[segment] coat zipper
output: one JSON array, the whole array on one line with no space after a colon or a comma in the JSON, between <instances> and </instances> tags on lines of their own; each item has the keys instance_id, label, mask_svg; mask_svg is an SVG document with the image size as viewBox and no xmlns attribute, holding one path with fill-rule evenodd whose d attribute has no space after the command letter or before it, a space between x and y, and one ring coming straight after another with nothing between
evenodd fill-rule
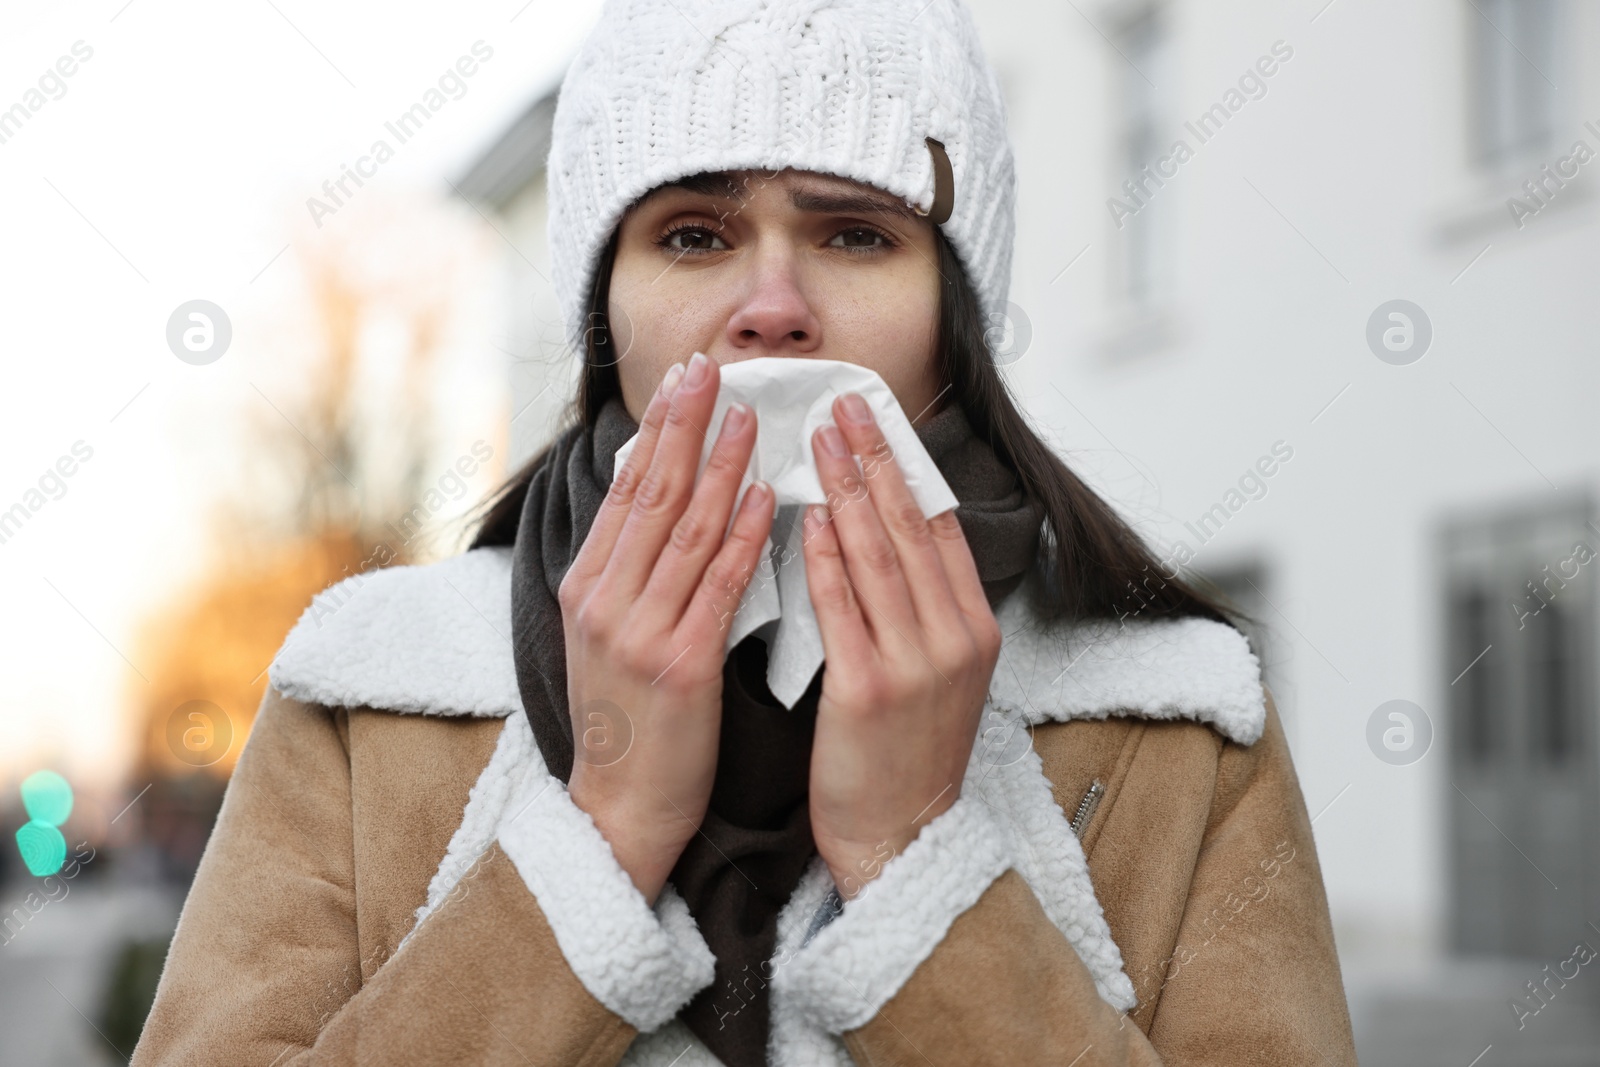
<instances>
[{"instance_id":1,"label":"coat zipper","mask_svg":"<svg viewBox=\"0 0 1600 1067\"><path fill-rule=\"evenodd\" d=\"M1105 787L1099 778L1094 778L1080 802L1070 822L1073 833L1081 839L1086 825L1092 816L1105 792Z\"/></svg>"}]
</instances>

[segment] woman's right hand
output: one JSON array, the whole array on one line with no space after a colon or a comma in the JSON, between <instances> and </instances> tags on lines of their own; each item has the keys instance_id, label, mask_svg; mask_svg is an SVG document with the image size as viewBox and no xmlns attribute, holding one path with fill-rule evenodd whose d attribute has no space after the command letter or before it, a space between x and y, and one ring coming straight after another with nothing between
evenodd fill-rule
<instances>
[{"instance_id":1,"label":"woman's right hand","mask_svg":"<svg viewBox=\"0 0 1600 1067\"><path fill-rule=\"evenodd\" d=\"M756 438L756 416L746 405L731 405L699 484L696 470L721 380L716 362L696 353L687 368L675 363L648 404L634 449L613 480L582 547L560 585L575 758L568 788L573 801L592 816L622 865L651 906L707 810L718 757L725 641L727 627L757 566L773 519L772 492L763 482L750 485L727 539L722 538Z\"/></svg>"}]
</instances>

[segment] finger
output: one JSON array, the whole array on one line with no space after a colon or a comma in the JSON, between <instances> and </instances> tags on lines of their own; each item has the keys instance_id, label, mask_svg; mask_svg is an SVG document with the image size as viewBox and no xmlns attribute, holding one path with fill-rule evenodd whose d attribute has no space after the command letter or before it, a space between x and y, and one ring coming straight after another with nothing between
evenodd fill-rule
<instances>
[{"instance_id":1,"label":"finger","mask_svg":"<svg viewBox=\"0 0 1600 1067\"><path fill-rule=\"evenodd\" d=\"M729 534L701 575L699 584L676 632L687 647L692 644L721 649L725 644L727 630L760 561L768 538L775 509L773 491L763 482L755 482L746 492Z\"/></svg>"},{"instance_id":2,"label":"finger","mask_svg":"<svg viewBox=\"0 0 1600 1067\"><path fill-rule=\"evenodd\" d=\"M942 560L945 573L958 609L971 622L983 622L993 617L969 544L952 508L929 519L929 529Z\"/></svg>"},{"instance_id":3,"label":"finger","mask_svg":"<svg viewBox=\"0 0 1600 1067\"><path fill-rule=\"evenodd\" d=\"M957 606L941 556L921 507L907 485L896 456L865 400L854 393L836 399L833 414L852 452L862 457L861 465L869 496L878 516L893 544L919 620L926 631L956 620Z\"/></svg>"},{"instance_id":4,"label":"finger","mask_svg":"<svg viewBox=\"0 0 1600 1067\"><path fill-rule=\"evenodd\" d=\"M803 549L808 592L824 647L824 660L843 670L859 672L866 667L873 644L857 598L848 578L836 527L825 505L808 505L804 512Z\"/></svg>"},{"instance_id":5,"label":"finger","mask_svg":"<svg viewBox=\"0 0 1600 1067\"><path fill-rule=\"evenodd\" d=\"M670 395L680 383L685 368L680 362L668 368L645 410L635 444L622 468L615 471L607 493L569 572L585 579L595 578L603 571L629 511L639 484L652 459L666 415Z\"/></svg>"},{"instance_id":6,"label":"finger","mask_svg":"<svg viewBox=\"0 0 1600 1067\"><path fill-rule=\"evenodd\" d=\"M813 437L813 447L822 487L827 495L831 521L842 548L846 574L858 599L863 600L867 622L874 634L890 628L913 642L918 628L916 615L895 548L868 497L869 490L849 453L848 443L831 421L818 428Z\"/></svg>"},{"instance_id":7,"label":"finger","mask_svg":"<svg viewBox=\"0 0 1600 1067\"><path fill-rule=\"evenodd\" d=\"M745 475L757 436L755 413L745 404L738 403L728 406L713 448L686 510L677 521L643 591L640 606L645 616L671 619L661 630L674 630L711 559L729 532L729 518Z\"/></svg>"},{"instance_id":8,"label":"finger","mask_svg":"<svg viewBox=\"0 0 1600 1067\"><path fill-rule=\"evenodd\" d=\"M662 428L650 463L633 494L633 501L609 560L595 587L632 605L642 591L673 529L692 494L707 428L719 386L719 370L715 361L696 353L673 395L667 399ZM700 377L695 380L697 363Z\"/></svg>"}]
</instances>

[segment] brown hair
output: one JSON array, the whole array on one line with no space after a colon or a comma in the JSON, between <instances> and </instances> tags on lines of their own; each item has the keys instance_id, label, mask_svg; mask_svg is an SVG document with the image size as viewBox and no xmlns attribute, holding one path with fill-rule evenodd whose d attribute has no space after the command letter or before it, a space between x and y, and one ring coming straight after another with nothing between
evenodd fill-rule
<instances>
[{"instance_id":1,"label":"brown hair","mask_svg":"<svg viewBox=\"0 0 1600 1067\"><path fill-rule=\"evenodd\" d=\"M1236 619L1256 621L1220 596L1208 594L1164 566L1132 528L1064 463L1026 422L990 354L977 298L955 253L938 227L934 227L942 283L936 355L944 381L963 408L971 427L1017 475L1025 493L1042 503L1045 517L1041 548L1046 594L1038 609L1047 617L1069 619L1200 616L1237 627ZM618 234L614 231L598 262L590 295L584 370L567 419L592 429L604 402L621 390L606 316L610 278ZM548 444L478 507L487 511L469 548L513 544L529 482L550 453Z\"/></svg>"}]
</instances>

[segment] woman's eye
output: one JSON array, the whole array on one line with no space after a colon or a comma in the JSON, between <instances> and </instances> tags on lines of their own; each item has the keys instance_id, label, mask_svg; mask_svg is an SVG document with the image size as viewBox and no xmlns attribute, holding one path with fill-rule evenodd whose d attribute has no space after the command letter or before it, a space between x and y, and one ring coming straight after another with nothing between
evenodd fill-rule
<instances>
[{"instance_id":1,"label":"woman's eye","mask_svg":"<svg viewBox=\"0 0 1600 1067\"><path fill-rule=\"evenodd\" d=\"M879 247L887 247L887 242L883 235L877 231L863 227L854 227L842 231L834 237L834 242L839 242L843 238L842 242L833 246L848 248L854 250L869 250ZM883 245L874 244L878 241L884 241Z\"/></svg>"},{"instance_id":2,"label":"woman's eye","mask_svg":"<svg viewBox=\"0 0 1600 1067\"><path fill-rule=\"evenodd\" d=\"M719 249L713 242L721 242L720 238L710 230L702 227L689 227L668 233L664 242L668 248L678 251L702 251L721 250L727 248L724 242ZM684 239L680 244L679 238Z\"/></svg>"}]
</instances>

